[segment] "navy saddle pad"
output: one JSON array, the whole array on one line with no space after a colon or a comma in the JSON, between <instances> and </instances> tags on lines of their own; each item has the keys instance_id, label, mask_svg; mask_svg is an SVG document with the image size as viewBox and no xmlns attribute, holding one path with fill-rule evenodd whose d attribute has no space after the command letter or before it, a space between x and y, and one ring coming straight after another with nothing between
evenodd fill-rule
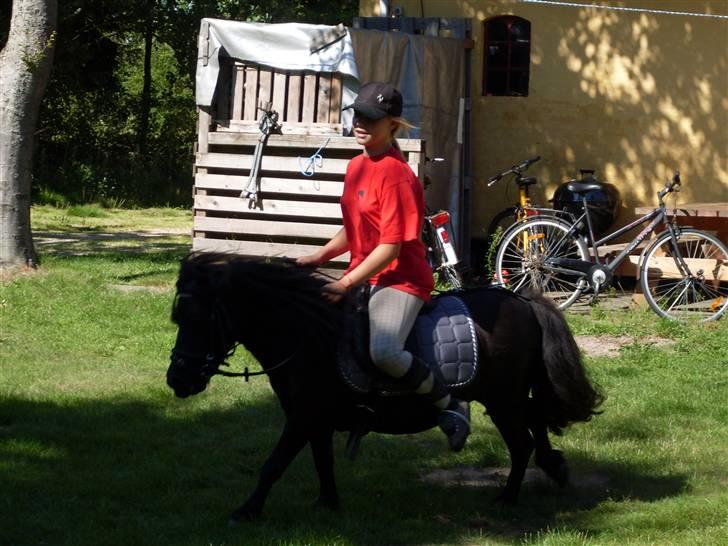
<instances>
[{"instance_id":1,"label":"navy saddle pad","mask_svg":"<svg viewBox=\"0 0 728 546\"><path fill-rule=\"evenodd\" d=\"M476 375L478 364L478 354L477 337L475 325L464 302L458 296L444 295L435 298L423 308L408 338L405 348L423 360L444 382L449 387L461 387L470 383ZM358 336L366 336L366 344L360 339L356 342L343 343L339 349L338 362L340 374L345 383L354 390L361 393L375 393L386 396L410 394L411 392L375 368L368 355L368 328L359 328L351 335Z\"/></svg>"}]
</instances>

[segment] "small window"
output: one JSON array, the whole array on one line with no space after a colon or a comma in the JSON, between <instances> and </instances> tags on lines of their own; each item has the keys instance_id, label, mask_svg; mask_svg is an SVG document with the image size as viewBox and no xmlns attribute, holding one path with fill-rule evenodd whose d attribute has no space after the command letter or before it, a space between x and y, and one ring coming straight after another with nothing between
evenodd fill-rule
<instances>
[{"instance_id":1,"label":"small window","mask_svg":"<svg viewBox=\"0 0 728 546\"><path fill-rule=\"evenodd\" d=\"M528 96L530 61L531 23L523 18L512 16L500 16L489 20L484 23L485 46L484 57L483 95L512 96Z\"/></svg>"}]
</instances>

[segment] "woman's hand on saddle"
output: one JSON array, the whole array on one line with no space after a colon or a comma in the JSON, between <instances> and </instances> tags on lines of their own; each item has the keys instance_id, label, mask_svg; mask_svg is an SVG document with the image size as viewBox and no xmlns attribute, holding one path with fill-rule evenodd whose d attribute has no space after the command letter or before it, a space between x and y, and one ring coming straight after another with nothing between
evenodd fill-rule
<instances>
[{"instance_id":1,"label":"woman's hand on saddle","mask_svg":"<svg viewBox=\"0 0 728 546\"><path fill-rule=\"evenodd\" d=\"M348 289L341 281L334 281L323 286L322 291L323 297L329 302L333 304L339 303L347 293Z\"/></svg>"},{"instance_id":2,"label":"woman's hand on saddle","mask_svg":"<svg viewBox=\"0 0 728 546\"><path fill-rule=\"evenodd\" d=\"M314 253L314 254L303 256L296 258L296 265L304 267L317 267L322 261L318 253Z\"/></svg>"}]
</instances>

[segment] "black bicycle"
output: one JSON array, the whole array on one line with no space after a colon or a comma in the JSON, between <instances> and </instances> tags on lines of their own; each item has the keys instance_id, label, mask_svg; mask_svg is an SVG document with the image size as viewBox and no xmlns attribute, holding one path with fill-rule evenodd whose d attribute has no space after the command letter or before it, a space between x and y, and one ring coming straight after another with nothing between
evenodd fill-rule
<instances>
[{"instance_id":1,"label":"black bicycle","mask_svg":"<svg viewBox=\"0 0 728 546\"><path fill-rule=\"evenodd\" d=\"M657 195L659 204L651 212L596 241L585 194L597 188L594 184L571 182L568 188L581 197L582 213L573 223L557 217L533 217L515 225L504 234L496 256L496 276L498 283L517 292L529 286L539 290L549 297L562 309L569 307L583 294L590 293L594 302L602 289L610 285L615 271L625 260L636 261L640 284L648 305L660 316L675 320L715 320L721 317L728 307L728 248L716 237L703 231L678 226L668 215L664 201L665 196L680 189L680 177L678 172ZM647 224L623 250L614 256L600 257L599 248L643 224ZM661 227L659 234L642 252L637 261L630 257L646 238ZM591 247L594 258L590 257L587 245Z\"/></svg>"}]
</instances>

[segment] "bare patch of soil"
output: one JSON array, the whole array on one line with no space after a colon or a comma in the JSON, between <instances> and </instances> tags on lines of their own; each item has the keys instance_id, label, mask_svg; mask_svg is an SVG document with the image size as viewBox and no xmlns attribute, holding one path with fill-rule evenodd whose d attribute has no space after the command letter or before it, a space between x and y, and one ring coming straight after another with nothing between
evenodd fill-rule
<instances>
[{"instance_id":1,"label":"bare patch of soil","mask_svg":"<svg viewBox=\"0 0 728 546\"><path fill-rule=\"evenodd\" d=\"M453 469L442 469L433 471L420 477L419 480L449 487L466 487L479 488L484 487L499 488L505 485L510 468L506 467L486 467L482 468L472 467L461 467ZM573 474L570 478L571 483L578 487L595 488L593 487L604 488L608 485L609 479L606 475L598 473L583 473L581 474ZM536 484L553 485L553 481L538 468L526 468L523 484Z\"/></svg>"},{"instance_id":2,"label":"bare patch of soil","mask_svg":"<svg viewBox=\"0 0 728 546\"><path fill-rule=\"evenodd\" d=\"M601 336L577 335L575 337L578 347L589 357L616 357L622 347L638 344L641 345L652 345L658 347L667 347L673 345L675 341L655 336L650 336L637 339L630 336Z\"/></svg>"}]
</instances>

